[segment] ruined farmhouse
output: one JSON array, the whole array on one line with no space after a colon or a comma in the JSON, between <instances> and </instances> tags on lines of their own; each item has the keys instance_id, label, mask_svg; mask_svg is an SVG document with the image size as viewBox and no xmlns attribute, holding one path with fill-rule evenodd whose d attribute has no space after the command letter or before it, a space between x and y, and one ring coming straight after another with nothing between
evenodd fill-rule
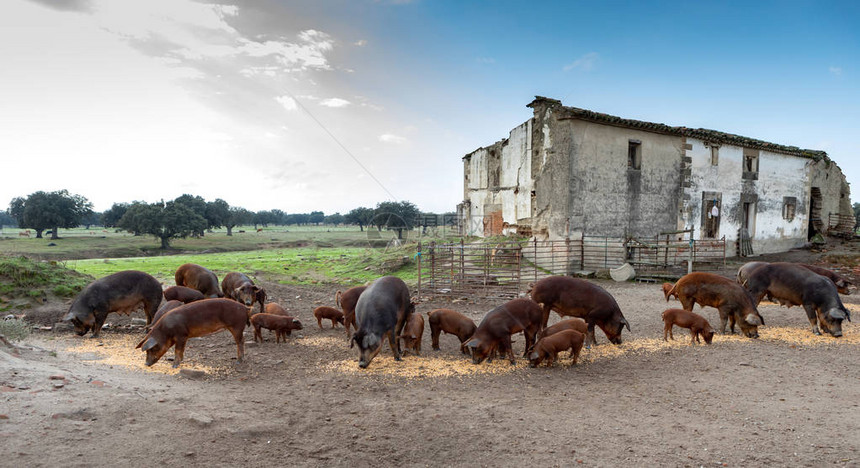
<instances>
[{"instance_id":1,"label":"ruined farmhouse","mask_svg":"<svg viewBox=\"0 0 860 468\"><path fill-rule=\"evenodd\" d=\"M564 105L557 100L537 96L528 106L534 110L532 118L510 131L509 137L464 156L464 200L457 208L464 234L482 236L517 233L543 241L597 235L625 239L654 237L664 233L693 229L695 239L725 239L727 245L741 245L739 238L756 253L774 253L805 245L817 233L851 232L854 222L849 186L840 168L823 152L767 142L718 131L674 126L629 119Z\"/></svg>"}]
</instances>

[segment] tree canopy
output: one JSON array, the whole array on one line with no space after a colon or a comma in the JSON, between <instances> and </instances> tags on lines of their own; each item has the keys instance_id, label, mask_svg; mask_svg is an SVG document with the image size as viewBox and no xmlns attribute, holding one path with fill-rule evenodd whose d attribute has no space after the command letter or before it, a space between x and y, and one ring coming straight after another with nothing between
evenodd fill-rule
<instances>
[{"instance_id":1,"label":"tree canopy","mask_svg":"<svg viewBox=\"0 0 860 468\"><path fill-rule=\"evenodd\" d=\"M70 194L66 189L53 192L36 192L25 198L19 197L12 200L8 212L17 222L19 227L35 229L37 238L41 238L44 230L51 229L51 239L58 239L58 228L73 228L83 223L92 213L92 204L85 197L75 194Z\"/></svg>"},{"instance_id":2,"label":"tree canopy","mask_svg":"<svg viewBox=\"0 0 860 468\"><path fill-rule=\"evenodd\" d=\"M160 240L162 249L167 249L171 239L188 237L205 229L207 225L206 219L195 212L185 204L172 201L147 204L138 202L131 205L119 222L120 227L136 234L149 234Z\"/></svg>"}]
</instances>

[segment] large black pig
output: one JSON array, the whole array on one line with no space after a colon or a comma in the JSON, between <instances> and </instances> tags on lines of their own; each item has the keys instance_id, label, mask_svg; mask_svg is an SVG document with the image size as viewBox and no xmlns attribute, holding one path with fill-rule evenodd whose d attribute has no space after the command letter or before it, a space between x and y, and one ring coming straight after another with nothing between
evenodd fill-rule
<instances>
[{"instance_id":1,"label":"large black pig","mask_svg":"<svg viewBox=\"0 0 860 468\"><path fill-rule=\"evenodd\" d=\"M151 325L152 319L162 300L162 291L161 286L157 279L146 273L134 270L126 270L99 279L91 283L77 296L63 320L72 322L78 335L84 336L92 328L92 337L97 338L109 312L115 312L128 314L135 309L142 302L147 321L147 325Z\"/></svg>"},{"instance_id":2,"label":"large black pig","mask_svg":"<svg viewBox=\"0 0 860 468\"><path fill-rule=\"evenodd\" d=\"M410 298L408 287L401 279L391 276L385 276L377 279L361 294L356 305L355 314L358 329L350 341L350 347L357 345L360 351L359 367L366 368L381 349L384 339L387 335L395 360L401 361L400 345L397 339L414 308Z\"/></svg>"},{"instance_id":3,"label":"large black pig","mask_svg":"<svg viewBox=\"0 0 860 468\"><path fill-rule=\"evenodd\" d=\"M586 347L596 343L594 332L595 325L599 326L612 344L622 344L621 332L625 326L630 331L630 327L613 296L601 287L581 279L564 276L552 276L536 281L531 290L531 296L534 301L542 305L543 309L542 328L546 328L551 310L555 310L560 316L568 316L579 317L587 321Z\"/></svg>"},{"instance_id":4,"label":"large black pig","mask_svg":"<svg viewBox=\"0 0 860 468\"><path fill-rule=\"evenodd\" d=\"M842 336L842 321L846 319L850 320L850 313L844 306L839 296L837 288L831 280L797 264L778 262L762 266L750 272L745 285L757 304L766 296L771 296L784 305L803 305L814 334L821 334L819 326L836 338Z\"/></svg>"}]
</instances>

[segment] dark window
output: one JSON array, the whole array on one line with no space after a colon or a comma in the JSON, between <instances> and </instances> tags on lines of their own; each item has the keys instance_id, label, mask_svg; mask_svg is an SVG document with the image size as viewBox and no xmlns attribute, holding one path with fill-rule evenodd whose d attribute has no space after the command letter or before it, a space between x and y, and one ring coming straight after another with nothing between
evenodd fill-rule
<instances>
[{"instance_id":1,"label":"dark window","mask_svg":"<svg viewBox=\"0 0 860 468\"><path fill-rule=\"evenodd\" d=\"M710 145L710 161L712 166L716 166L718 165L719 157L719 146L714 145Z\"/></svg>"},{"instance_id":2,"label":"dark window","mask_svg":"<svg viewBox=\"0 0 860 468\"><path fill-rule=\"evenodd\" d=\"M788 221L793 221L796 215L797 201L796 197L784 197L783 212L783 218Z\"/></svg>"},{"instance_id":3,"label":"dark window","mask_svg":"<svg viewBox=\"0 0 860 468\"><path fill-rule=\"evenodd\" d=\"M759 151L751 149L743 148L742 179L756 180L758 179L759 165Z\"/></svg>"},{"instance_id":4,"label":"dark window","mask_svg":"<svg viewBox=\"0 0 860 468\"><path fill-rule=\"evenodd\" d=\"M628 168L637 170L641 169L641 141L637 140L629 140L628 147Z\"/></svg>"}]
</instances>

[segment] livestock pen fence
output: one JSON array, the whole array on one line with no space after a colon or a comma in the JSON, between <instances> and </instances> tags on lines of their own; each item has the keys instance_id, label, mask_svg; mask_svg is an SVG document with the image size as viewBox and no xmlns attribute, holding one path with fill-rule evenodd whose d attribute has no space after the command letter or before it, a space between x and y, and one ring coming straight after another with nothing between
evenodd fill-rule
<instances>
[{"instance_id":1,"label":"livestock pen fence","mask_svg":"<svg viewBox=\"0 0 860 468\"><path fill-rule=\"evenodd\" d=\"M547 276L560 275L585 275L595 271L615 269L629 262L640 276L656 277L670 275L679 276L686 273L689 260L698 269L707 269L711 266L725 264L725 240L678 240L677 233L669 233L644 242L640 240L597 236L584 236L580 238L549 241L529 240L512 240L492 242L419 243L417 256L418 266L418 294L430 296L515 298L529 289L529 284Z\"/></svg>"}]
</instances>

